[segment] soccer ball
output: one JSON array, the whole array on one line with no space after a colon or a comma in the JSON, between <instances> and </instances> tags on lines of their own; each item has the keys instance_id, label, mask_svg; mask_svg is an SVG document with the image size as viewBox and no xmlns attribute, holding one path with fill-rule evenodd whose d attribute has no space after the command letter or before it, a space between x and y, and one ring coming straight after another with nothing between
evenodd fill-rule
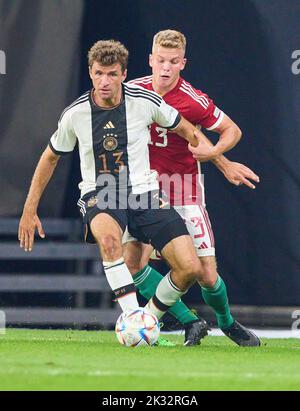
<instances>
[{"instance_id":1,"label":"soccer ball","mask_svg":"<svg viewBox=\"0 0 300 411\"><path fill-rule=\"evenodd\" d=\"M155 315L148 313L144 308L140 307L130 311L123 312L119 317L116 323L115 329L117 338L122 345L134 347L139 346L149 346L154 345L157 341L160 332L160 328L158 320Z\"/></svg>"}]
</instances>

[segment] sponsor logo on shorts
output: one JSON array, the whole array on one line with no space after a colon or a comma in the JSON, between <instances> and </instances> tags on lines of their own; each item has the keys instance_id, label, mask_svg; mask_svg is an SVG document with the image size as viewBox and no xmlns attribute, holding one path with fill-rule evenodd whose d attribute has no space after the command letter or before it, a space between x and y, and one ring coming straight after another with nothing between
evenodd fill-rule
<instances>
[{"instance_id":1,"label":"sponsor logo on shorts","mask_svg":"<svg viewBox=\"0 0 300 411\"><path fill-rule=\"evenodd\" d=\"M98 200L97 197L92 197L88 200L87 205L87 207L93 207L97 204Z\"/></svg>"}]
</instances>

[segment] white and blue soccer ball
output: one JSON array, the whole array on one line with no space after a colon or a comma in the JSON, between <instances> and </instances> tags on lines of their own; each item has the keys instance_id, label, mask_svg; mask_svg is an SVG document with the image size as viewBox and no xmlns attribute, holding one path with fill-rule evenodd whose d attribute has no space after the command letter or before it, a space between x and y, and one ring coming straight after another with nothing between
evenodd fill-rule
<instances>
[{"instance_id":1,"label":"white and blue soccer ball","mask_svg":"<svg viewBox=\"0 0 300 411\"><path fill-rule=\"evenodd\" d=\"M129 311L123 312L119 317L116 323L115 329L118 340L122 345L133 347L140 346L150 346L154 345L157 341L159 336L160 331L160 327L159 322L155 315L149 313L142 307L138 307L140 308Z\"/></svg>"}]
</instances>

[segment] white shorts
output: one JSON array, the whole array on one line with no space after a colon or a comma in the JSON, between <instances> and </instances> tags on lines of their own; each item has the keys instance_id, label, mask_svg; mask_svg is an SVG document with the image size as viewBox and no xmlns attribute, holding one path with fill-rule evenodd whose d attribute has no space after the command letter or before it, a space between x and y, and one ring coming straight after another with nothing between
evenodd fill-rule
<instances>
[{"instance_id":1,"label":"white shorts","mask_svg":"<svg viewBox=\"0 0 300 411\"><path fill-rule=\"evenodd\" d=\"M129 242L139 241L129 233L127 225L126 228L123 234L122 239L122 243L123 245Z\"/></svg>"},{"instance_id":2,"label":"white shorts","mask_svg":"<svg viewBox=\"0 0 300 411\"><path fill-rule=\"evenodd\" d=\"M181 206L174 206L174 208L185 222L189 233L192 238L194 245L196 249L196 252L199 257L206 256L215 256L215 246L214 237L209 217L206 208L202 206L196 205L185 205ZM133 241L137 241L134 237L129 234L127 227L123 235L122 242L124 244Z\"/></svg>"},{"instance_id":3,"label":"white shorts","mask_svg":"<svg viewBox=\"0 0 300 411\"><path fill-rule=\"evenodd\" d=\"M174 206L174 208L185 222L189 233L192 238L196 251L196 252L199 257L206 256L215 256L215 244L214 237L208 213L205 207L200 205L184 205L182 206Z\"/></svg>"}]
</instances>

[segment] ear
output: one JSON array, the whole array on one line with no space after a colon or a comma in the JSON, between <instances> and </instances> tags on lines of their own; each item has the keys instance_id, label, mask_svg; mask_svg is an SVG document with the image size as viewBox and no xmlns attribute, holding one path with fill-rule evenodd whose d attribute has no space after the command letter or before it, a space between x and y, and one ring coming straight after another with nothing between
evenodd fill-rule
<instances>
[{"instance_id":1,"label":"ear","mask_svg":"<svg viewBox=\"0 0 300 411\"><path fill-rule=\"evenodd\" d=\"M89 65L89 75L92 80L92 69Z\"/></svg>"},{"instance_id":2,"label":"ear","mask_svg":"<svg viewBox=\"0 0 300 411\"><path fill-rule=\"evenodd\" d=\"M182 61L181 70L183 70L185 68L187 61L186 57L185 59L184 57Z\"/></svg>"},{"instance_id":3,"label":"ear","mask_svg":"<svg viewBox=\"0 0 300 411\"><path fill-rule=\"evenodd\" d=\"M127 75L127 69L125 69L124 73L122 75L122 82L126 79Z\"/></svg>"},{"instance_id":4,"label":"ear","mask_svg":"<svg viewBox=\"0 0 300 411\"><path fill-rule=\"evenodd\" d=\"M152 67L153 67L153 55L151 54L149 54L149 66Z\"/></svg>"}]
</instances>

